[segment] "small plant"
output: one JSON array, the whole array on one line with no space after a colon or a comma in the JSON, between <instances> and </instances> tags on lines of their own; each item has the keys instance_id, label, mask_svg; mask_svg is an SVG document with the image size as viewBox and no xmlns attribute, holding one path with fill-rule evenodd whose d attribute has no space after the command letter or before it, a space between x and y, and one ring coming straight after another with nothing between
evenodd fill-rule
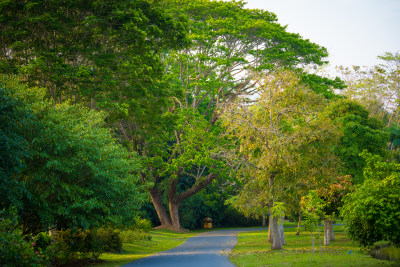
<instances>
[{"instance_id":1,"label":"small plant","mask_svg":"<svg viewBox=\"0 0 400 267\"><path fill-rule=\"evenodd\" d=\"M135 222L134 229L138 229L142 230L146 232L149 232L152 228L153 227L151 221L147 220L148 219L143 219L139 217L135 219Z\"/></svg>"}]
</instances>

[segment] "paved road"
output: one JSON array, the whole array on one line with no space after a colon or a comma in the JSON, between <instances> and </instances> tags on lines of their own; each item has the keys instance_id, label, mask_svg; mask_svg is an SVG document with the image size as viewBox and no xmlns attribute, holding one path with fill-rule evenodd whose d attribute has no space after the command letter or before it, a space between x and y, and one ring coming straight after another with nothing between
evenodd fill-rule
<instances>
[{"instance_id":1,"label":"paved road","mask_svg":"<svg viewBox=\"0 0 400 267\"><path fill-rule=\"evenodd\" d=\"M126 267L135 267L139 266L148 267L177 267L181 266L190 267L230 267L234 266L228 259L228 254L237 243L237 236L239 232L256 230L260 230L263 228L250 228L248 229L218 230L199 234L188 239L184 244L169 250L144 258L138 260L134 262L124 265Z\"/></svg>"}]
</instances>

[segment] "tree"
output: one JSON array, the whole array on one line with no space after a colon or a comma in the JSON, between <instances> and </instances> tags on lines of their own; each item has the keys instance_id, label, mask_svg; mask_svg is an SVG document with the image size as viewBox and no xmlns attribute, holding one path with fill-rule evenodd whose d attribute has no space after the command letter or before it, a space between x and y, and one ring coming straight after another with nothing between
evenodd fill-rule
<instances>
[{"instance_id":1,"label":"tree","mask_svg":"<svg viewBox=\"0 0 400 267\"><path fill-rule=\"evenodd\" d=\"M235 101L238 97L256 92L256 83L254 79L259 72L267 72L279 65L285 65L288 69L310 64L324 64L323 58L327 55L326 49L301 38L298 34L289 33L277 23L275 15L266 11L244 9L244 2L200 1L165 1L171 13L182 12L189 17L189 37L192 45L185 49L168 51L163 58L166 65L164 80L172 91L182 93L173 97L168 108L162 117L164 121L160 122L156 127L140 133L136 129L145 129L147 122L143 125L130 121L118 125L126 141L144 157L144 164L149 170L141 175L143 181L153 183L149 192L163 227L180 228L178 211L180 202L198 192L228 170L225 157L221 148L227 144L219 120L226 106ZM194 182L192 187L183 192L176 189L180 177L191 173ZM169 216L162 203L163 193L168 195Z\"/></svg>"},{"instance_id":2,"label":"tree","mask_svg":"<svg viewBox=\"0 0 400 267\"><path fill-rule=\"evenodd\" d=\"M228 129L228 133L238 142L241 155L246 158L251 169L250 181L263 183L265 192L268 196L269 208L274 208L274 201L288 202L286 194L289 188L293 188L305 182L311 187L317 185L326 179L333 177L332 173L335 160L330 151L330 146L339 136L336 128L328 117L321 116L325 100L300 83L299 79L292 72L284 71L274 73L264 77L259 84L259 97L254 105L233 105L229 114L224 114L224 123ZM282 249L282 241L279 237L277 224L278 218L270 216L271 236L271 249ZM308 170L306 177L305 174L304 170ZM250 195L255 192L246 192Z\"/></svg>"},{"instance_id":3,"label":"tree","mask_svg":"<svg viewBox=\"0 0 400 267\"><path fill-rule=\"evenodd\" d=\"M365 181L353 192L344 197L344 203L341 214L347 227L347 233L352 240L359 242L362 246L366 247L371 245L375 242L383 240L391 242L398 246L400 243L400 203L399 199L400 195L400 177L398 173L400 169L400 165L397 163L384 161L382 157L364 151L362 155L366 162L366 166L364 170Z\"/></svg>"},{"instance_id":4,"label":"tree","mask_svg":"<svg viewBox=\"0 0 400 267\"><path fill-rule=\"evenodd\" d=\"M398 124L400 91L400 52L393 53L387 52L384 54L377 57L384 62L383 63L372 67L362 67L354 66L351 68L347 68L339 67L338 69L347 85L347 89L343 90L343 94L349 99L360 103L370 112L370 116L383 120L387 126L391 126L393 124Z\"/></svg>"},{"instance_id":5,"label":"tree","mask_svg":"<svg viewBox=\"0 0 400 267\"><path fill-rule=\"evenodd\" d=\"M335 239L333 227L333 222L340 209L343 205L343 197L354 190L354 186L353 186L351 181L352 179L350 175L342 176L337 178L337 180L330 184L326 183L326 185L316 189L316 193L323 203L321 211L323 212L324 216L324 244L329 245L330 241Z\"/></svg>"},{"instance_id":6,"label":"tree","mask_svg":"<svg viewBox=\"0 0 400 267\"><path fill-rule=\"evenodd\" d=\"M23 184L19 182L15 177L20 176L25 167L24 159L30 155L28 152L28 142L24 137L24 130L27 129L34 119L33 114L25 104L19 99L15 97L15 90L5 87L7 86L0 80L0 210L1 210L10 206L21 207L21 199L26 189Z\"/></svg>"},{"instance_id":7,"label":"tree","mask_svg":"<svg viewBox=\"0 0 400 267\"><path fill-rule=\"evenodd\" d=\"M23 234L35 233L48 230L51 226L58 229L77 228L91 228L106 224L123 225L136 217L144 197L144 193L138 183L138 174L140 167L136 155L129 152L113 139L109 130L105 128L104 114L93 110L89 110L79 105L73 105L66 103L55 105L44 99L45 90L40 88L30 88L20 84L10 77L1 77L1 82L6 89L11 88L15 89L14 97L25 103L35 117L33 121L21 129L21 134L27 143L28 156L22 157L25 167L17 174L8 178L25 189L19 200L22 204L19 213L23 227Z\"/></svg>"},{"instance_id":8,"label":"tree","mask_svg":"<svg viewBox=\"0 0 400 267\"><path fill-rule=\"evenodd\" d=\"M5 1L0 7L0 34L1 58L0 69L1 73L10 73L23 74L29 85L38 85L47 88L49 97L59 103L68 99L120 113L126 109L126 102L130 102L133 110L141 108L141 101L132 101L132 99L143 98L160 95L157 91L159 87L153 86L162 73L159 51L186 45L185 23L181 16L173 17L164 11L161 2L144 0L116 1L107 0L93 1L83 1L37 0L33 1L19 0L17 1Z\"/></svg>"},{"instance_id":9,"label":"tree","mask_svg":"<svg viewBox=\"0 0 400 267\"><path fill-rule=\"evenodd\" d=\"M343 174L353 176L353 184L362 183L363 179L362 171L365 165L365 161L359 154L365 149L371 153L383 156L389 140L389 133L385 130L383 122L373 117L369 118L369 112L361 105L353 101L345 100L338 100L340 101L333 102L325 111L330 118L341 124L341 130L343 134L339 143L335 145L335 153L341 160L343 164Z\"/></svg>"}]
</instances>

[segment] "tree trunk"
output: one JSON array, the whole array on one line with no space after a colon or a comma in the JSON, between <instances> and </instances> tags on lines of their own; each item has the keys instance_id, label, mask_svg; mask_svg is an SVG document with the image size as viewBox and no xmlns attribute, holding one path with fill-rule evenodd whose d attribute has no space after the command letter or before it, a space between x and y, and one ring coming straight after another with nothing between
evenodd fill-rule
<instances>
[{"instance_id":1,"label":"tree trunk","mask_svg":"<svg viewBox=\"0 0 400 267\"><path fill-rule=\"evenodd\" d=\"M324 245L326 246L330 244L330 232L331 224L329 219L324 219Z\"/></svg>"},{"instance_id":2,"label":"tree trunk","mask_svg":"<svg viewBox=\"0 0 400 267\"><path fill-rule=\"evenodd\" d=\"M269 233L271 241L271 250L282 250L283 246L278 224L278 218L276 217L270 216L269 225L270 223L270 231Z\"/></svg>"},{"instance_id":3,"label":"tree trunk","mask_svg":"<svg viewBox=\"0 0 400 267\"><path fill-rule=\"evenodd\" d=\"M177 179L172 179L169 186L168 195L169 207L171 223L172 223L172 227L176 229L180 229L179 212L179 205L181 200L177 198L177 191L178 179L176 178Z\"/></svg>"},{"instance_id":4,"label":"tree trunk","mask_svg":"<svg viewBox=\"0 0 400 267\"><path fill-rule=\"evenodd\" d=\"M262 218L262 226L266 226L266 217L263 213Z\"/></svg>"},{"instance_id":5,"label":"tree trunk","mask_svg":"<svg viewBox=\"0 0 400 267\"><path fill-rule=\"evenodd\" d=\"M283 224L284 217L281 217L281 223L279 225L279 229L280 237L282 241L282 245L286 245L285 237L284 233L284 229Z\"/></svg>"},{"instance_id":6,"label":"tree trunk","mask_svg":"<svg viewBox=\"0 0 400 267\"><path fill-rule=\"evenodd\" d=\"M267 241L270 242L271 242L271 225L270 220L271 216L269 216L268 232L268 237Z\"/></svg>"},{"instance_id":7,"label":"tree trunk","mask_svg":"<svg viewBox=\"0 0 400 267\"><path fill-rule=\"evenodd\" d=\"M153 188L149 190L149 194L151 198L153 204L157 213L159 220L160 218L161 226L164 227L171 227L172 224L170 219L163 205L162 200L162 192L155 188L156 187Z\"/></svg>"},{"instance_id":8,"label":"tree trunk","mask_svg":"<svg viewBox=\"0 0 400 267\"><path fill-rule=\"evenodd\" d=\"M179 204L181 203L174 201L169 201L169 206L170 216L173 228L178 229L180 229L179 212Z\"/></svg>"},{"instance_id":9,"label":"tree trunk","mask_svg":"<svg viewBox=\"0 0 400 267\"><path fill-rule=\"evenodd\" d=\"M330 221L330 240L333 241L335 240L335 237L333 227L333 221Z\"/></svg>"},{"instance_id":10,"label":"tree trunk","mask_svg":"<svg viewBox=\"0 0 400 267\"><path fill-rule=\"evenodd\" d=\"M301 210L300 208L299 215L298 226L297 230L296 235L299 235L300 234L301 220L302 212L301 214Z\"/></svg>"}]
</instances>

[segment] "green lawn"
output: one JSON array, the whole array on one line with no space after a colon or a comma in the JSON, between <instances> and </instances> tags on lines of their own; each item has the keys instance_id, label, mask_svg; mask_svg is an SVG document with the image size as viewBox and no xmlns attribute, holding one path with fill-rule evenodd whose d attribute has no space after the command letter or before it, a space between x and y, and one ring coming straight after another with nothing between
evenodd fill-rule
<instances>
[{"instance_id":1,"label":"green lawn","mask_svg":"<svg viewBox=\"0 0 400 267\"><path fill-rule=\"evenodd\" d=\"M244 232L239 234L238 239L238 243L231 253L229 258L231 262L237 266L363 266L399 266L394 263L382 260L375 259L361 251L359 246L353 243L346 238L343 226L334 226L336 240L331 242L330 246L323 246L323 240L321 235L322 249L322 257L321 254L319 239L315 237L315 244L314 253L312 253L312 237L310 232L303 232L298 236L296 236L296 228L285 228L285 236L287 245L285 245L283 251L271 251L269 242L267 244L267 231L263 230L254 232Z\"/></svg>"},{"instance_id":2,"label":"green lawn","mask_svg":"<svg viewBox=\"0 0 400 267\"><path fill-rule=\"evenodd\" d=\"M185 242L188 238L204 231L205 230L201 230L191 231L187 233L178 233L168 230L151 230L152 241L138 241L130 243L123 243L123 252L118 254L110 253L105 253L100 256L100 260L104 260L107 262L100 264L96 264L96 266L106 267L116 266L120 266L125 264L154 254L163 251L173 248Z\"/></svg>"}]
</instances>

